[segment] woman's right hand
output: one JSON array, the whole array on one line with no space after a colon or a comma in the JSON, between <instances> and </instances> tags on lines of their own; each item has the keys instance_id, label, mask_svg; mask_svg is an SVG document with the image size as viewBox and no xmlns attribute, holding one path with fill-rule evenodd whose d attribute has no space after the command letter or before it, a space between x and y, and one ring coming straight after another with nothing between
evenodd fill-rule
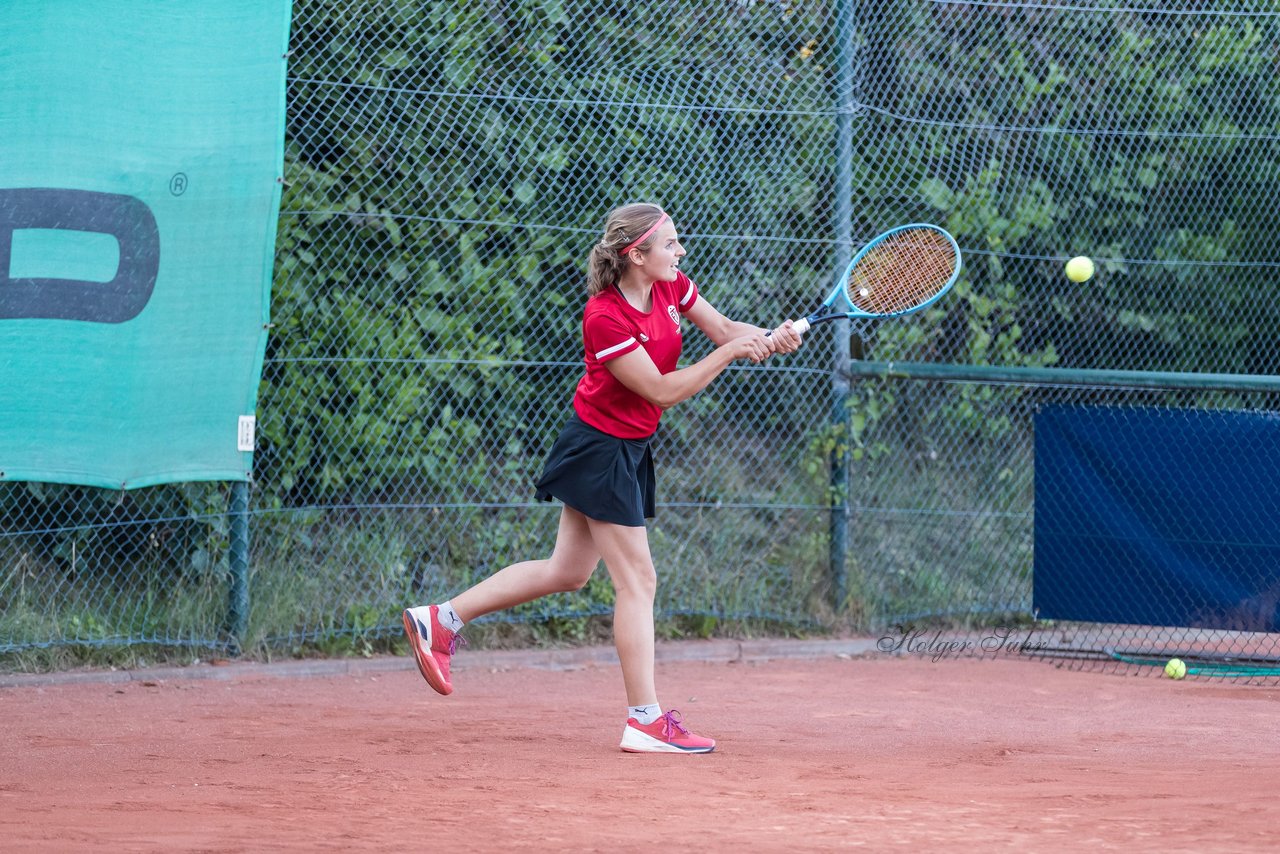
<instances>
[{"instance_id":1,"label":"woman's right hand","mask_svg":"<svg viewBox=\"0 0 1280 854\"><path fill-rule=\"evenodd\" d=\"M772 354L773 349L768 339L762 331L731 340L726 346L733 359L747 359L758 364Z\"/></svg>"}]
</instances>

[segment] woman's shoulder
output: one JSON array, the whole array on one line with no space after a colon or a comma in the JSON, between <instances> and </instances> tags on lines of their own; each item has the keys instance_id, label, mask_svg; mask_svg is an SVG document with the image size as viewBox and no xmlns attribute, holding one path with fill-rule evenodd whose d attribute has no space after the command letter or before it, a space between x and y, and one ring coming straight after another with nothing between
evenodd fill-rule
<instances>
[{"instance_id":1,"label":"woman's shoulder","mask_svg":"<svg viewBox=\"0 0 1280 854\"><path fill-rule=\"evenodd\" d=\"M587 298L583 313L585 318L601 315L620 316L625 316L626 312L622 305L623 301L614 288L611 286L598 293Z\"/></svg>"},{"instance_id":2,"label":"woman's shoulder","mask_svg":"<svg viewBox=\"0 0 1280 854\"><path fill-rule=\"evenodd\" d=\"M667 280L658 279L653 282L653 292L662 294L683 293L687 288L690 282L689 278L682 271L677 271L675 279Z\"/></svg>"},{"instance_id":3,"label":"woman's shoulder","mask_svg":"<svg viewBox=\"0 0 1280 854\"><path fill-rule=\"evenodd\" d=\"M665 294L672 300L679 304L682 310L687 309L692 303L692 297L699 292L696 283L682 271L677 271L676 278L668 282L661 282Z\"/></svg>"},{"instance_id":4,"label":"woman's shoulder","mask_svg":"<svg viewBox=\"0 0 1280 854\"><path fill-rule=\"evenodd\" d=\"M677 270L675 279L665 284L676 290L682 291L687 289L693 283L689 276L682 270Z\"/></svg>"},{"instance_id":5,"label":"woman's shoulder","mask_svg":"<svg viewBox=\"0 0 1280 854\"><path fill-rule=\"evenodd\" d=\"M588 296L585 307L587 312L609 310L618 305L618 300L615 286L610 285L599 292L593 295Z\"/></svg>"}]
</instances>

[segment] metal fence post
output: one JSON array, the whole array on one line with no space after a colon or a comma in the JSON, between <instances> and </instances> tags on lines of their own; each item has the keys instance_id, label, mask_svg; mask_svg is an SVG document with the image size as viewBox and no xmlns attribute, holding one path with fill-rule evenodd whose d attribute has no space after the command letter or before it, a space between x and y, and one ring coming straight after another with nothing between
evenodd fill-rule
<instances>
[{"instance_id":1,"label":"metal fence post","mask_svg":"<svg viewBox=\"0 0 1280 854\"><path fill-rule=\"evenodd\" d=\"M248 575L249 567L249 486L247 482L235 482L232 486L229 517L230 543L229 554L230 578L227 623L229 634L229 652L233 655L240 655L247 627L249 607Z\"/></svg>"},{"instance_id":2,"label":"metal fence post","mask_svg":"<svg viewBox=\"0 0 1280 854\"><path fill-rule=\"evenodd\" d=\"M848 474L849 399L850 323L846 320L835 322L832 374L833 399L831 417L836 441L830 457L830 481L829 553L832 605L838 612L845 607L848 587L846 562L849 517ZM834 270L843 270L852 255L853 131L853 98L854 72L853 19L855 8L854 0L840 0L837 6L837 95L836 162L834 228L836 239Z\"/></svg>"}]
</instances>

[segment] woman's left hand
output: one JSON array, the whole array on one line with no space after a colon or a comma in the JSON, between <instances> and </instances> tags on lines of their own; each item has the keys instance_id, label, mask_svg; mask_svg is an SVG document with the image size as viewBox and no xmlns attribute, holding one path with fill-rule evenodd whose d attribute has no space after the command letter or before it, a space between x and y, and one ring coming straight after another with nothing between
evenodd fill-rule
<instances>
[{"instance_id":1,"label":"woman's left hand","mask_svg":"<svg viewBox=\"0 0 1280 854\"><path fill-rule=\"evenodd\" d=\"M772 346L774 354L787 354L796 351L802 345L802 339L800 333L794 329L792 320L789 319L772 331L768 339Z\"/></svg>"}]
</instances>

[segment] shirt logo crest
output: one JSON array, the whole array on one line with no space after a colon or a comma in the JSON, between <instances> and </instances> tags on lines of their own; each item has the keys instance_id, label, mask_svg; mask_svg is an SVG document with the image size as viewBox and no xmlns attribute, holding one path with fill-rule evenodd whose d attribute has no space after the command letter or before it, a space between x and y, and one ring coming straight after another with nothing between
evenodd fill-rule
<instances>
[{"instance_id":1,"label":"shirt logo crest","mask_svg":"<svg viewBox=\"0 0 1280 854\"><path fill-rule=\"evenodd\" d=\"M675 325L679 327L680 323L678 311L675 306L669 304L667 308L668 313Z\"/></svg>"}]
</instances>

